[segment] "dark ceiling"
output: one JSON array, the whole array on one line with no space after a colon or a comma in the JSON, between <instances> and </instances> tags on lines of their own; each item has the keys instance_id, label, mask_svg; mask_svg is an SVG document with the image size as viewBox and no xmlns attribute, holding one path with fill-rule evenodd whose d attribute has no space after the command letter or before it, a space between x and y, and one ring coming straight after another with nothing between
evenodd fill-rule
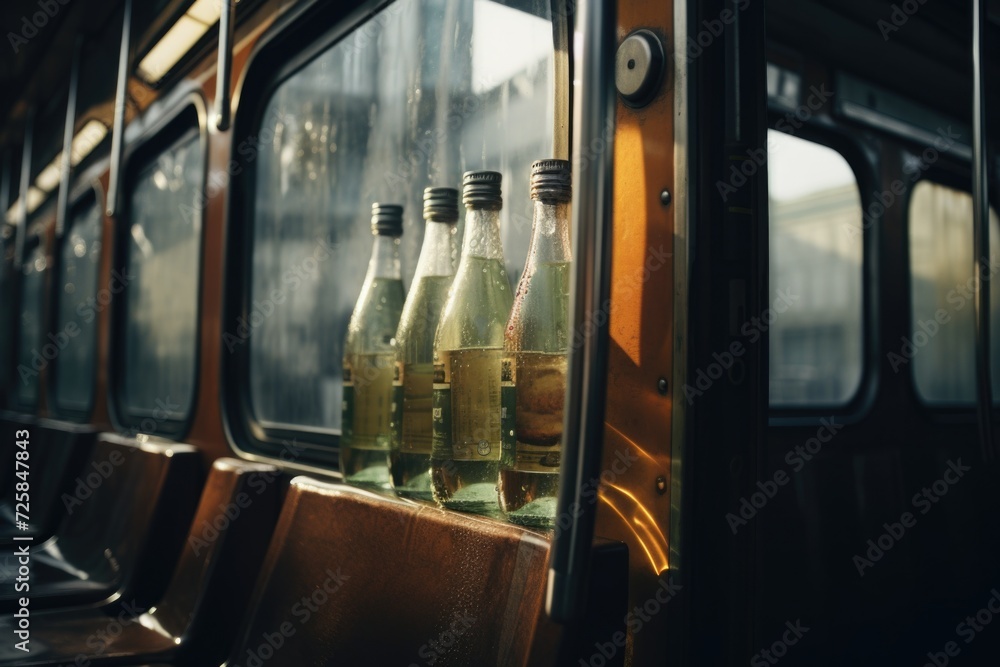
<instances>
[{"instance_id":1,"label":"dark ceiling","mask_svg":"<svg viewBox=\"0 0 1000 667\"><path fill-rule=\"evenodd\" d=\"M961 117L968 110L971 93L970 30L971 0L758 0L767 2L769 38L789 47L809 52L811 58L831 63L944 112ZM100 65L95 69L114 82L122 13L120 0L5 0L0 7L0 22L5 42L0 50L0 143L18 137L27 107L35 105L41 114L46 103L52 104L67 82L75 38L84 35L84 58ZM135 0L134 30L139 36L155 32L155 24L186 3L182 0ZM989 80L998 81L1000 69L1000 0L989 0L990 34L987 39ZM903 27L885 39L878 21L891 18L893 5L918 7ZM987 87L1000 93L1000 85Z\"/></svg>"}]
</instances>

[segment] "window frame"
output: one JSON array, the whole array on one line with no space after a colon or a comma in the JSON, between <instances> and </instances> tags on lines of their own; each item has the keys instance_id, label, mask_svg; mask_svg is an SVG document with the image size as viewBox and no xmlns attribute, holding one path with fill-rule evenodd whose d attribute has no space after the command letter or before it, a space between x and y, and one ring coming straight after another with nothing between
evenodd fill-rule
<instances>
[{"instance_id":1,"label":"window frame","mask_svg":"<svg viewBox=\"0 0 1000 667\"><path fill-rule=\"evenodd\" d=\"M245 154L247 139L258 135L267 107L280 85L342 39L346 38L394 0L362 0L349 6L312 0L294 8L280 18L256 45L240 78L238 97L241 101L234 116L230 159L238 161L241 167L230 180L227 223L226 261L222 334L233 333L236 321L250 315L253 260L256 165L257 153L251 158ZM230 446L240 455L251 460L273 461L277 459L290 467L339 478L339 431L299 425L266 426L254 417L250 389L249 338L230 353L220 336L221 374L228 381L221 383L223 421Z\"/></svg>"},{"instance_id":2,"label":"window frame","mask_svg":"<svg viewBox=\"0 0 1000 667\"><path fill-rule=\"evenodd\" d=\"M138 172L136 166L143 166L191 134L197 138L200 163L202 170L201 195L207 194L208 170L208 117L207 104L202 94L196 91L182 97L159 118L134 142L128 146L122 163L123 186L120 190L120 212L115 221L113 233L112 269L126 267L128 260L128 241L132 215L131 198ZM184 418L156 420L157 428L149 433L169 438L180 439L186 436L194 421L200 392L202 313L206 224L205 205L195 211L199 221L200 233L197 266L193 368L194 372L192 390L188 401L183 407ZM109 416L114 429L121 432L139 432L141 424L149 415L132 413L126 409L121 399L124 384L125 354L114 353L109 355L107 399ZM128 313L126 302L129 285L109 303L112 349L116 349L124 342Z\"/></svg>"},{"instance_id":3,"label":"window frame","mask_svg":"<svg viewBox=\"0 0 1000 667\"><path fill-rule=\"evenodd\" d=\"M306 0L279 17L256 44L239 79L236 97L240 101L234 113L230 159L240 166L231 170L227 220L226 258L222 333L233 333L239 317L249 318L255 205L256 151L249 158L245 152L248 139L257 137L268 104L281 84L338 42L364 26L373 16L397 0L356 0L350 3L325 3L318 0ZM273 462L277 459L286 466L321 475L339 477L339 432L315 427L287 425L281 427L265 426L253 416L250 393L249 340L230 352L220 339L221 371L224 378L221 391L223 420L228 442L235 452L247 459Z\"/></svg>"},{"instance_id":4,"label":"window frame","mask_svg":"<svg viewBox=\"0 0 1000 667\"><path fill-rule=\"evenodd\" d=\"M920 183L924 182L958 191L972 197L970 190L972 181L971 162L953 158L943 153L940 159L923 171L917 179L911 182L905 194L904 232L906 241L903 250L906 292L907 329L912 335L915 319L913 297L913 272L911 252L911 207L913 194ZM965 404L936 401L929 401L921 394L917 383L915 363L910 363L906 377L911 399L918 411L936 423L976 423L977 399ZM1000 213L991 203L999 201L1000 187L996 174L989 184L989 195L990 209ZM920 157L921 146L908 143L901 147L901 155ZM1000 414L1000 396L994 391L992 412L995 421ZM975 337L968 342L974 351ZM991 327L991 336L999 335ZM970 228L975 223L970 219Z\"/></svg>"},{"instance_id":5,"label":"window frame","mask_svg":"<svg viewBox=\"0 0 1000 667\"><path fill-rule=\"evenodd\" d=\"M833 150L845 160L854 174L859 192L862 214L861 295L861 372L857 386L848 400L838 404L819 403L801 406L771 405L768 388L767 410L769 426L810 426L820 424L820 418L835 416L846 424L859 422L872 410L880 385L878 287L878 247L884 215L872 216L870 225L865 226L865 213L876 200L873 194L881 189L879 143L867 147L862 141L865 137L827 118L819 119L814 117L806 120L792 136ZM768 114L768 131L782 132L774 125L788 116L789 110L784 108L772 108ZM773 326L768 332L768 342L773 334ZM767 265L769 270L772 259L769 253ZM767 376L770 381L770 361ZM770 237L770 221L767 231Z\"/></svg>"},{"instance_id":6,"label":"window frame","mask_svg":"<svg viewBox=\"0 0 1000 667\"><path fill-rule=\"evenodd\" d=\"M52 268L52 260L46 248L46 229L32 230L32 224L27 224L28 230L21 232L26 234L19 268L15 262L17 280L16 293L16 308L13 319L15 325L10 398L9 403L11 408L20 414L38 415L41 407L43 390L40 377L49 369L48 363L36 372L37 390L35 400L31 405L22 401L18 389L20 378L19 370L21 346L24 339L24 328L20 325L25 303L25 277L23 267L24 263L37 248L42 247L47 263L43 280L51 280L49 272ZM49 296L46 284L43 282L41 293L42 303L39 310L42 320L39 325L40 329L40 336L36 343L36 349L40 351L42 341L47 329L49 312L48 307Z\"/></svg>"},{"instance_id":7,"label":"window frame","mask_svg":"<svg viewBox=\"0 0 1000 667\"><path fill-rule=\"evenodd\" d=\"M94 373L90 380L91 390L89 402L85 409L67 408L59 403L57 390L59 371L59 356L51 363L46 385L47 405L50 413L61 418L82 423L89 422L96 404L97 378L100 370L99 359L100 344L99 335L95 335L93 350L96 359ZM63 234L55 239L53 253L54 261L49 310L48 316L54 327L58 323L61 294L59 287L62 283L65 267L62 261L64 247L68 240L73 224L68 224ZM103 205L105 194L100 182L96 180L85 184L72 194L67 209L66 219L68 223L79 210L91 201L98 206L102 222L104 217ZM103 243L103 223L101 229L102 241L98 263L98 289L100 289L100 280L103 274L102 268L108 247ZM95 332L99 330L99 319L95 318L92 324L95 328Z\"/></svg>"}]
</instances>

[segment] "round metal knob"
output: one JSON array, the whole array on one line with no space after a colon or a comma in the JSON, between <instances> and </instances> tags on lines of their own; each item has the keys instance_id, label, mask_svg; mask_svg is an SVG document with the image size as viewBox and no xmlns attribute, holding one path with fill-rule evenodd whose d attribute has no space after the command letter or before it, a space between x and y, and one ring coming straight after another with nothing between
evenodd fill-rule
<instances>
[{"instance_id":1,"label":"round metal knob","mask_svg":"<svg viewBox=\"0 0 1000 667\"><path fill-rule=\"evenodd\" d=\"M662 80L665 67L665 56L661 39L654 33L644 28L632 33L622 42L617 51L615 73L617 90L627 104L637 107L646 105L654 96Z\"/></svg>"}]
</instances>

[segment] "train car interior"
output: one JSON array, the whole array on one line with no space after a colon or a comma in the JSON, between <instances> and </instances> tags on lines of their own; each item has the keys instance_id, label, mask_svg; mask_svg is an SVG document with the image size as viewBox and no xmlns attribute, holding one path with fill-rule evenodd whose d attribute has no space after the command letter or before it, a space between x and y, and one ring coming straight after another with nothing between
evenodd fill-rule
<instances>
[{"instance_id":1,"label":"train car interior","mask_svg":"<svg viewBox=\"0 0 1000 667\"><path fill-rule=\"evenodd\" d=\"M1000 272L1000 0L6 0L0 12L0 468L0 666L260 667L317 665L606 667L996 665L1000 654L1000 289L991 279Z\"/></svg>"}]
</instances>

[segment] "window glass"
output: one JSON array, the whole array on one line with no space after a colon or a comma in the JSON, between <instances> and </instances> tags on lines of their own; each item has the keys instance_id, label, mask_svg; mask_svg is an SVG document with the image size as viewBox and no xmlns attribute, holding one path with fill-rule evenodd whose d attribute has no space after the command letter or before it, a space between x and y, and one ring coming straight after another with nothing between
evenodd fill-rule
<instances>
[{"instance_id":1,"label":"window glass","mask_svg":"<svg viewBox=\"0 0 1000 667\"><path fill-rule=\"evenodd\" d=\"M768 134L768 153L770 256L769 274L771 298L770 308L759 321L770 333L769 397L771 406L795 407L844 404L857 392L862 376L862 298L863 219L860 195L856 177L846 160L832 148L772 130Z\"/></svg>"},{"instance_id":2,"label":"window glass","mask_svg":"<svg viewBox=\"0 0 1000 667\"><path fill-rule=\"evenodd\" d=\"M532 209L528 194L529 163L551 155L553 148L553 52L548 0L518 0L516 8L489 1L398 0L282 82L265 108L259 133L260 151L255 170L252 269L248 323L229 323L226 331L249 330L250 398L255 418L265 424L288 424L333 430L340 427L342 345L347 324L362 283L371 251L370 206L373 201L404 204L403 268L406 285L413 272L422 240L422 190L429 185L459 186L465 169L492 169L504 173L502 231L510 284L517 282L526 256Z\"/></svg>"},{"instance_id":3,"label":"window glass","mask_svg":"<svg viewBox=\"0 0 1000 667\"><path fill-rule=\"evenodd\" d=\"M910 202L909 223L912 307L912 329L910 338L898 342L898 357L890 358L896 368L907 366L911 360L917 392L928 403L973 404L976 399L975 338L973 263L973 206L970 194L925 180L915 185ZM994 398L1000 398L1000 288L991 283L991 361ZM995 211L990 211L990 279L1000 270L1000 226Z\"/></svg>"},{"instance_id":4,"label":"window glass","mask_svg":"<svg viewBox=\"0 0 1000 667\"><path fill-rule=\"evenodd\" d=\"M20 324L16 386L15 392L20 406L26 408L34 408L38 402L39 372L47 362L40 349L44 316L44 297L47 263L44 247L38 242L27 255L22 265L22 281Z\"/></svg>"},{"instance_id":5,"label":"window glass","mask_svg":"<svg viewBox=\"0 0 1000 667\"><path fill-rule=\"evenodd\" d=\"M129 415L178 420L185 418L194 393L196 368L198 287L200 270L201 226L198 197L204 182L201 148L197 133L191 132L151 162L140 166L133 184L130 201L125 273L121 276L112 275L110 289L113 293L119 283L126 283L126 319L124 327L124 363L119 401Z\"/></svg>"},{"instance_id":6,"label":"window glass","mask_svg":"<svg viewBox=\"0 0 1000 667\"><path fill-rule=\"evenodd\" d=\"M59 268L60 280L56 290L57 306L56 338L68 341L56 363L55 383L53 389L56 406L64 410L87 411L91 406L96 365L97 285L101 248L102 217L96 198L89 197L72 211L67 233L61 247Z\"/></svg>"}]
</instances>

